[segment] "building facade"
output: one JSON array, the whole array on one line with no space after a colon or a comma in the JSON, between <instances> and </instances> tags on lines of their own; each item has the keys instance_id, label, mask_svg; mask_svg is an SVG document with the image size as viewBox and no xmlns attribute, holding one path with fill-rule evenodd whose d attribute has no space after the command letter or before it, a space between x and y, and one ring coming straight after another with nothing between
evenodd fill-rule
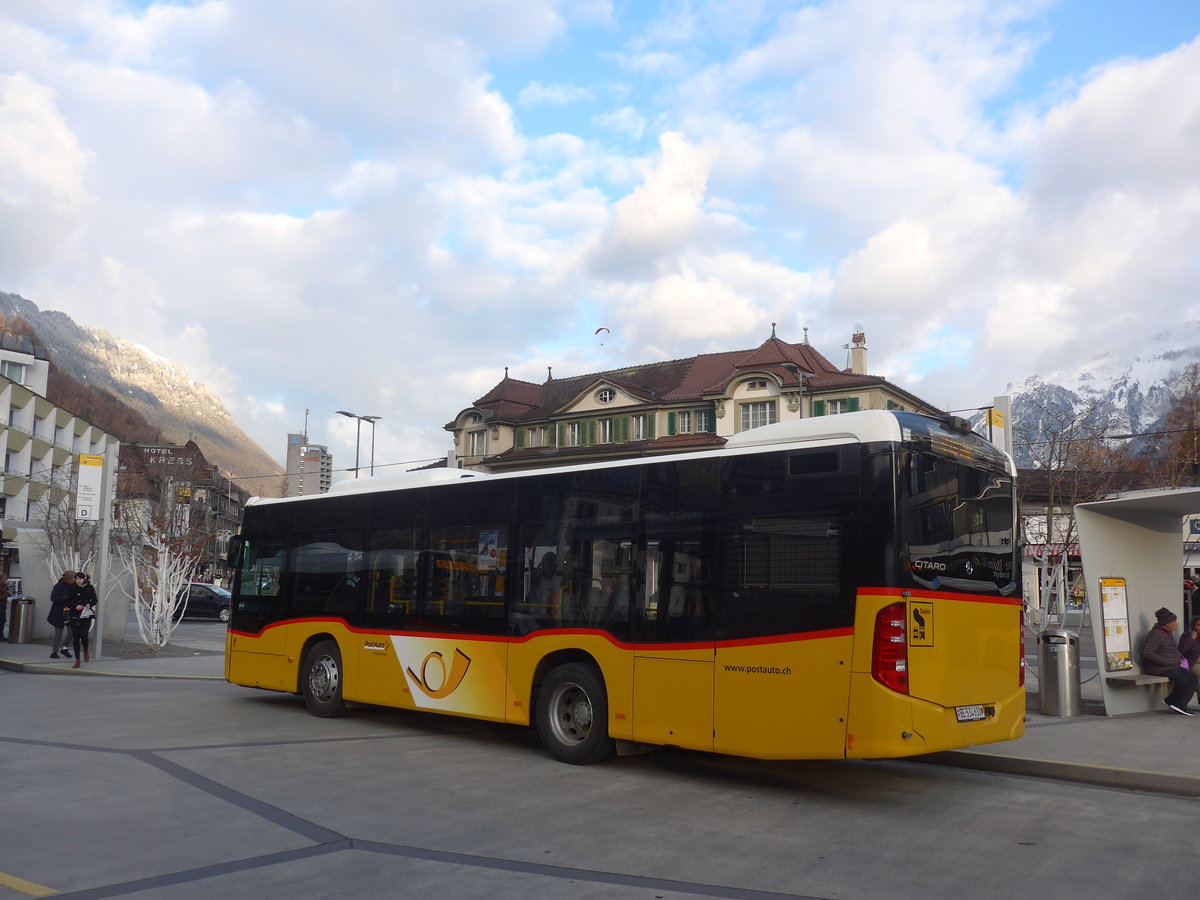
<instances>
[{"instance_id":1,"label":"building facade","mask_svg":"<svg viewBox=\"0 0 1200 900\"><path fill-rule=\"evenodd\" d=\"M942 411L882 378L867 373L866 335L856 332L847 346L849 366L841 370L806 341L793 345L776 337L773 325L771 337L756 349L724 352L564 378L549 377L540 385L508 376L444 427L454 435L454 454L458 466L492 472L545 467L579 462L672 453L719 447L738 432L781 421L870 409L892 409L938 414Z\"/></svg>"},{"instance_id":2,"label":"building facade","mask_svg":"<svg viewBox=\"0 0 1200 900\"><path fill-rule=\"evenodd\" d=\"M288 434L286 461L285 496L289 497L310 495L328 492L332 484L333 458L329 452L327 446L309 443L307 434Z\"/></svg>"},{"instance_id":3,"label":"building facade","mask_svg":"<svg viewBox=\"0 0 1200 900\"><path fill-rule=\"evenodd\" d=\"M60 408L46 399L49 370L47 353L27 336L0 332L0 451L4 459L3 494L0 498L0 570L4 577L21 577L23 595L35 600L33 628L35 638L50 629L44 622L50 589L57 579L56 557L70 558L71 564L78 564L73 549L64 546L78 540L83 526L76 520L75 501L80 455L100 457L109 476L116 469L119 441L113 436L66 409Z\"/></svg>"},{"instance_id":4,"label":"building facade","mask_svg":"<svg viewBox=\"0 0 1200 900\"><path fill-rule=\"evenodd\" d=\"M117 521L129 530L131 524L154 523L156 519L168 519L193 538L200 563L194 581L210 581L227 576L225 560L230 538L239 531L248 494L239 488L213 464L209 463L196 443L190 440L184 445L131 443L121 445L116 501L118 508Z\"/></svg>"}]
</instances>

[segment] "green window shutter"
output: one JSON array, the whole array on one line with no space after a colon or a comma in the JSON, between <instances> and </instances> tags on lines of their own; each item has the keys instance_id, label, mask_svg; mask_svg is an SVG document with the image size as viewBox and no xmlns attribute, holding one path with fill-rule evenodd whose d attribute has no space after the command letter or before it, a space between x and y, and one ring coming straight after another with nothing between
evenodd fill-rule
<instances>
[{"instance_id":1,"label":"green window shutter","mask_svg":"<svg viewBox=\"0 0 1200 900\"><path fill-rule=\"evenodd\" d=\"M848 399L848 411L851 412L858 411L860 407L860 401L858 397L852 397Z\"/></svg>"},{"instance_id":2,"label":"green window shutter","mask_svg":"<svg viewBox=\"0 0 1200 900\"><path fill-rule=\"evenodd\" d=\"M667 419L667 435L676 435L676 428L677 414L674 412L668 412Z\"/></svg>"},{"instance_id":3,"label":"green window shutter","mask_svg":"<svg viewBox=\"0 0 1200 900\"><path fill-rule=\"evenodd\" d=\"M526 444L527 429L523 428L516 428L514 431L514 449L521 449L525 448Z\"/></svg>"},{"instance_id":4,"label":"green window shutter","mask_svg":"<svg viewBox=\"0 0 1200 900\"><path fill-rule=\"evenodd\" d=\"M710 409L706 411L707 427L707 433L716 433L716 418L715 409Z\"/></svg>"},{"instance_id":5,"label":"green window shutter","mask_svg":"<svg viewBox=\"0 0 1200 900\"><path fill-rule=\"evenodd\" d=\"M813 416L825 416L825 400L813 400Z\"/></svg>"},{"instance_id":6,"label":"green window shutter","mask_svg":"<svg viewBox=\"0 0 1200 900\"><path fill-rule=\"evenodd\" d=\"M614 419L614 427L613 436L614 442L629 442L630 422L628 415Z\"/></svg>"},{"instance_id":7,"label":"green window shutter","mask_svg":"<svg viewBox=\"0 0 1200 900\"><path fill-rule=\"evenodd\" d=\"M564 425L560 422L555 424L555 446L560 448L565 445Z\"/></svg>"},{"instance_id":8,"label":"green window shutter","mask_svg":"<svg viewBox=\"0 0 1200 900\"><path fill-rule=\"evenodd\" d=\"M652 412L647 414L646 427L646 440L654 440L656 436L656 413Z\"/></svg>"},{"instance_id":9,"label":"green window shutter","mask_svg":"<svg viewBox=\"0 0 1200 900\"><path fill-rule=\"evenodd\" d=\"M891 410L895 409L895 402L890 399L886 401L886 409Z\"/></svg>"},{"instance_id":10,"label":"green window shutter","mask_svg":"<svg viewBox=\"0 0 1200 900\"><path fill-rule=\"evenodd\" d=\"M590 446L594 445L596 441L595 437L597 429L597 422L594 420L589 420L582 423L581 432L582 430L582 442L584 446Z\"/></svg>"}]
</instances>

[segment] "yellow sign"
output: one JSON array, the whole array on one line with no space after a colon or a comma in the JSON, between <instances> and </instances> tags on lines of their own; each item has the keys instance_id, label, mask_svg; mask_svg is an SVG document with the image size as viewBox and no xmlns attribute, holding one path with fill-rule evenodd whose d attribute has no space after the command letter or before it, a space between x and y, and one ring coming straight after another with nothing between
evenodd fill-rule
<instances>
[{"instance_id":1,"label":"yellow sign","mask_svg":"<svg viewBox=\"0 0 1200 900\"><path fill-rule=\"evenodd\" d=\"M908 607L908 627L909 645L916 647L934 647L933 612L933 604L930 602L910 601Z\"/></svg>"},{"instance_id":2,"label":"yellow sign","mask_svg":"<svg viewBox=\"0 0 1200 900\"><path fill-rule=\"evenodd\" d=\"M1005 427L1005 418L1003 412L994 408L986 410L986 424L1001 428Z\"/></svg>"}]
</instances>

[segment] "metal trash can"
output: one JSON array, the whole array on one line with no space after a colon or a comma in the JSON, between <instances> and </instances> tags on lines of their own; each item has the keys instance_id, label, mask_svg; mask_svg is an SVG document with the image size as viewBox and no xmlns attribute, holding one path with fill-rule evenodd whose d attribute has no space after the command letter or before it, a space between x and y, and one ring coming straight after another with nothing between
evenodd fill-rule
<instances>
[{"instance_id":1,"label":"metal trash can","mask_svg":"<svg viewBox=\"0 0 1200 900\"><path fill-rule=\"evenodd\" d=\"M1048 629L1041 632L1038 639L1038 665L1040 712L1044 715L1063 717L1079 717L1082 713L1078 634L1064 629Z\"/></svg>"},{"instance_id":2,"label":"metal trash can","mask_svg":"<svg viewBox=\"0 0 1200 900\"><path fill-rule=\"evenodd\" d=\"M10 602L9 620L9 633L8 640L12 643L29 643L32 639L33 624L35 601L31 598L12 598Z\"/></svg>"}]
</instances>

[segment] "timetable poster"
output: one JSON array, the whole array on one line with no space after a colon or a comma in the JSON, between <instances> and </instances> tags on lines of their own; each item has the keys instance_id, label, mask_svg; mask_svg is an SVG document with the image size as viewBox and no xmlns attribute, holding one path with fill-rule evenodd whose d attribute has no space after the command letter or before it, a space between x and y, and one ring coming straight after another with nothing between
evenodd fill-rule
<instances>
[{"instance_id":1,"label":"timetable poster","mask_svg":"<svg viewBox=\"0 0 1200 900\"><path fill-rule=\"evenodd\" d=\"M1128 670L1133 668L1128 617L1126 582L1124 578L1100 578L1100 589L1103 615L1106 671L1115 671Z\"/></svg>"}]
</instances>

